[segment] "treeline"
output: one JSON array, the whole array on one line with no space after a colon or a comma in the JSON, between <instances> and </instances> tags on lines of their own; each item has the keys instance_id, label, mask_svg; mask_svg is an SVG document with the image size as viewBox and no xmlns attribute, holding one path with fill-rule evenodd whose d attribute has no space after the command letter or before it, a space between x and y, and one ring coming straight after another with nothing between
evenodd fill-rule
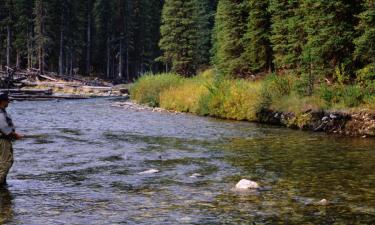
<instances>
[{"instance_id":1,"label":"treeline","mask_svg":"<svg viewBox=\"0 0 375 225\"><path fill-rule=\"evenodd\" d=\"M0 0L0 65L8 65L23 68L37 68L41 70L55 71L61 74L99 74L112 79L124 79L129 81L148 71L172 71L185 76L192 76L200 70L210 66L214 67L219 74L237 78L262 75L272 72L293 74L303 78L306 94L312 92L314 83L319 79L329 82L347 82L355 80L367 80L375 78L375 1L369 0L132 0Z\"/></svg>"},{"instance_id":2,"label":"treeline","mask_svg":"<svg viewBox=\"0 0 375 225\"><path fill-rule=\"evenodd\" d=\"M314 82L318 79L326 79L328 83L337 80L341 82L357 79L370 79L375 78L375 2L371 0L261 0L219 0L216 12L214 29L212 31L212 64L220 74L237 78L255 76L272 72L285 73L292 73L303 78L307 94L312 91ZM162 31L168 30L162 34L162 46L165 58L171 61L173 70L181 74L188 75L196 73L196 65L203 64L207 61L200 61L199 56L206 56L199 51L208 52L206 48L201 46L202 42L194 43L198 40L188 32L188 28L192 26L202 35L198 38L205 39L207 32L205 22L197 26L193 23L183 22L175 24L175 20L182 21L186 16L182 10L189 10L188 1L167 0L164 7ZM208 14L199 11L191 14L191 21L200 21L193 16L199 15L201 21L205 21L204 16ZM172 12L178 9L181 14Z\"/></svg>"},{"instance_id":3,"label":"treeline","mask_svg":"<svg viewBox=\"0 0 375 225\"><path fill-rule=\"evenodd\" d=\"M126 80L130 81L146 71L159 71L163 65L155 60L162 54L159 47L161 11L163 6L163 0L0 0L0 64L4 69L4 65L21 68L36 68L42 72L49 71L70 75L77 73L88 75L94 74L113 79Z\"/></svg>"}]
</instances>

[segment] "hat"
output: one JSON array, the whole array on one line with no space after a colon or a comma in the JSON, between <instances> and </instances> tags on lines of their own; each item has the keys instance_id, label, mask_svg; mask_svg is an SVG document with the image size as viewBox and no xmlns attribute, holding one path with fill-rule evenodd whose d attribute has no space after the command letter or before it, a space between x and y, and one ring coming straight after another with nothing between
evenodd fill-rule
<instances>
[{"instance_id":1,"label":"hat","mask_svg":"<svg viewBox=\"0 0 375 225\"><path fill-rule=\"evenodd\" d=\"M9 101L9 96L7 92L0 92L0 101Z\"/></svg>"}]
</instances>

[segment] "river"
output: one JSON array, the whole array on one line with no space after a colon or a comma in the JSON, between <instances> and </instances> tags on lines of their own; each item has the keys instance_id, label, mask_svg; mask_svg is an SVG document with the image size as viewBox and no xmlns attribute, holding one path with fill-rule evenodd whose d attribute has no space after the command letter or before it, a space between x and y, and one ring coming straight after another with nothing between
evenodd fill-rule
<instances>
[{"instance_id":1,"label":"river","mask_svg":"<svg viewBox=\"0 0 375 225\"><path fill-rule=\"evenodd\" d=\"M375 140L332 136L244 122L227 121L184 114L176 114L110 107L116 99L94 99L90 100L30 102L15 102L8 108L19 131L32 136L14 144L15 162L8 177L8 188L0 190L0 223L9 224L301 224L375 224ZM233 190L234 186L242 178L254 180L262 186L261 190L244 192ZM150 174L138 174L149 169L158 169L160 173ZM322 199L327 199L329 204L325 206L315 205ZM203 177L190 177L195 173L200 173Z\"/></svg>"}]
</instances>

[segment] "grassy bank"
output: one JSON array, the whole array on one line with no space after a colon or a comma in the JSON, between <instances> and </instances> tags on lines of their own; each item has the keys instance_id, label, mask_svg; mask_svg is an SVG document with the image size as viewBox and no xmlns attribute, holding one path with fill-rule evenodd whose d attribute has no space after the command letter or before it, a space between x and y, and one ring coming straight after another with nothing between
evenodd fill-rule
<instances>
[{"instance_id":1,"label":"grassy bank","mask_svg":"<svg viewBox=\"0 0 375 225\"><path fill-rule=\"evenodd\" d=\"M183 112L188 112L205 116L211 116L228 119L255 121L260 121L259 112L265 109L275 112L287 112L293 114L293 118L285 124L289 126L304 128L310 117L309 112L323 111L342 112L371 112L375 110L375 85L370 83L364 84L359 82L353 85L348 85L337 83L333 85L321 84L315 86L312 95L308 96L304 95L305 91L302 87L306 87L301 79L289 75L279 76L271 74L260 80L256 81L241 79L226 79L216 77L213 70L208 70L192 78L184 78L174 74L146 75L139 79L131 89L131 98L141 104Z\"/></svg>"}]
</instances>

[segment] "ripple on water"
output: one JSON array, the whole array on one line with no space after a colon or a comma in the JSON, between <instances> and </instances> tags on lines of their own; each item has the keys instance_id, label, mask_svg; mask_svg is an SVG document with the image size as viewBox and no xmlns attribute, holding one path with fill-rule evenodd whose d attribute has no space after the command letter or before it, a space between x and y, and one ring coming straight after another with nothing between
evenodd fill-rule
<instances>
[{"instance_id":1,"label":"ripple on water","mask_svg":"<svg viewBox=\"0 0 375 225\"><path fill-rule=\"evenodd\" d=\"M104 99L91 100L31 103L22 101L11 105L10 111L20 131L35 135L14 145L15 163L8 177L8 192L0 191L0 223L22 224L182 224L286 224L375 224L374 206L375 202L375 147L374 140L342 138L294 131L249 123L217 120L186 115L174 115L110 108L112 101ZM240 179L250 179L258 182L266 189L253 192L236 192L232 189ZM138 174L149 169L158 169L160 173L145 175ZM331 204L324 206L312 204L326 198ZM189 177L195 172L204 176L194 179Z\"/></svg>"}]
</instances>

